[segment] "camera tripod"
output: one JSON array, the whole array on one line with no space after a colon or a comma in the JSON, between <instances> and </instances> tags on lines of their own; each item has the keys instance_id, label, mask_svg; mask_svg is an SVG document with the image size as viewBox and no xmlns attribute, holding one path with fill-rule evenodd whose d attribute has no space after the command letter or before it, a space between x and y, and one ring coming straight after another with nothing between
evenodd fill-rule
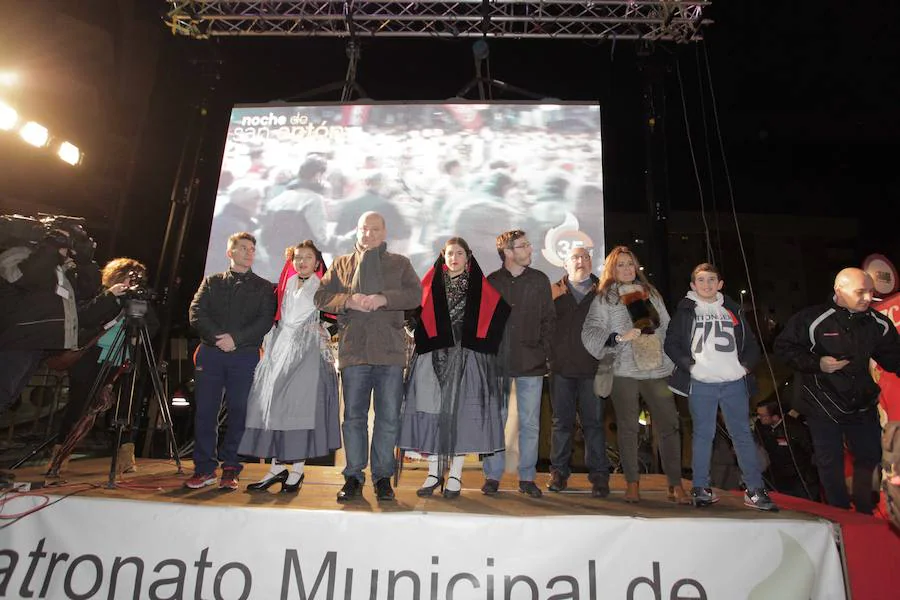
<instances>
[{"instance_id":1,"label":"camera tripod","mask_svg":"<svg viewBox=\"0 0 900 600\"><path fill-rule=\"evenodd\" d=\"M160 375L162 369L156 359L145 320L148 304L146 300L129 299L126 303L124 320L116 334L88 395L85 412L54 455L47 473L48 478L58 476L61 465L91 428L99 415L115 406L113 424L115 434L107 488L115 488L118 470L119 452L125 430L133 427L132 419L135 400L142 365L146 368L153 387L153 393L157 400L163 428L167 433L168 456L174 460L179 474L183 473L174 435L173 423L168 404L167 394Z\"/></svg>"}]
</instances>

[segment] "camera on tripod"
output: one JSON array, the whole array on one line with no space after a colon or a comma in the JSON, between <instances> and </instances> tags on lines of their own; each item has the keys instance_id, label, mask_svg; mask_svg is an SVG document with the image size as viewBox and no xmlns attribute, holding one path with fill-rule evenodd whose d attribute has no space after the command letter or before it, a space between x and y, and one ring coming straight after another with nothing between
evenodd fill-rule
<instances>
[{"instance_id":1,"label":"camera on tripod","mask_svg":"<svg viewBox=\"0 0 900 600\"><path fill-rule=\"evenodd\" d=\"M125 313L126 317L134 319L142 318L146 315L150 303L154 303L160 298L160 294L148 286L146 280L146 272L142 270L131 270L127 275L130 285L122 296L125 302Z\"/></svg>"}]
</instances>

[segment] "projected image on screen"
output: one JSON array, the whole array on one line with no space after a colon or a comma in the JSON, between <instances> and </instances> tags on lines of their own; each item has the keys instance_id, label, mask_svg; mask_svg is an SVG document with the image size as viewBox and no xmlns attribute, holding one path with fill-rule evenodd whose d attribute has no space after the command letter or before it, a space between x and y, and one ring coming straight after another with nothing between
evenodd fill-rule
<instances>
[{"instance_id":1,"label":"projected image on screen","mask_svg":"<svg viewBox=\"0 0 900 600\"><path fill-rule=\"evenodd\" d=\"M591 247L595 257L603 257L603 210L600 114L598 106L570 104L463 104L346 105L237 107L231 115L206 264L207 274L228 269L225 248L227 237L237 231L251 231L258 239L255 272L276 281L284 262L284 248L310 238L324 251L327 261L354 248L357 219L365 211L377 211L386 218L388 250L408 256L421 276L432 265L444 241L453 236L465 237L486 274L501 266L494 241L499 232L522 228L534 246L533 265L554 280L562 275L563 257L573 245Z\"/></svg>"}]
</instances>

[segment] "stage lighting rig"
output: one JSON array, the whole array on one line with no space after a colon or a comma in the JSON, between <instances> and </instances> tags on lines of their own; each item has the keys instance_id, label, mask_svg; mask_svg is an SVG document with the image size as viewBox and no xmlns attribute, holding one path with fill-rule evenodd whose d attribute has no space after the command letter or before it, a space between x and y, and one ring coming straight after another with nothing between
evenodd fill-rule
<instances>
[{"instance_id":1,"label":"stage lighting rig","mask_svg":"<svg viewBox=\"0 0 900 600\"><path fill-rule=\"evenodd\" d=\"M21 139L28 144L37 148L45 148L52 145L55 147L55 154L62 161L72 166L78 166L83 162L84 156L82 151L76 145L69 141L56 138L52 135L48 128L35 121L30 120L19 126L20 116L16 109L0 100L0 132L11 132L16 131Z\"/></svg>"},{"instance_id":2,"label":"stage lighting rig","mask_svg":"<svg viewBox=\"0 0 900 600\"><path fill-rule=\"evenodd\" d=\"M63 161L73 166L77 166L81 163L83 156L79 148L73 144L67 141L63 141L60 145L56 155Z\"/></svg>"},{"instance_id":3,"label":"stage lighting rig","mask_svg":"<svg viewBox=\"0 0 900 600\"><path fill-rule=\"evenodd\" d=\"M0 130L7 131L13 130L18 121L18 112L10 106L0 101Z\"/></svg>"},{"instance_id":4,"label":"stage lighting rig","mask_svg":"<svg viewBox=\"0 0 900 600\"><path fill-rule=\"evenodd\" d=\"M42 125L33 121L29 121L24 124L19 131L19 135L26 143L39 148L47 146L50 138L48 129Z\"/></svg>"}]
</instances>

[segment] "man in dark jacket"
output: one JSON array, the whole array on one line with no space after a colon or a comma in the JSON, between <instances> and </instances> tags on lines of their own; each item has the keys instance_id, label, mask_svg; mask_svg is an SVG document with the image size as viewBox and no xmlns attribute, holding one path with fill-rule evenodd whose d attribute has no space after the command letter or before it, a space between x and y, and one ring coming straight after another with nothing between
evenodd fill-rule
<instances>
[{"instance_id":1,"label":"man in dark jacket","mask_svg":"<svg viewBox=\"0 0 900 600\"><path fill-rule=\"evenodd\" d=\"M538 453L540 413L544 377L551 352L551 342L556 316L550 289L550 282L545 274L529 267L532 256L532 245L522 230L511 230L496 237L496 249L504 265L486 278L511 307L511 315L507 322L498 358L501 373L504 378L507 400L512 380L516 383L516 399L519 423L519 491L535 498L543 494L534 482ZM486 480L481 491L487 495L496 495L505 467L505 452L497 452L484 458L484 473ZM505 425L508 414L508 401L504 401L501 411L501 417Z\"/></svg>"},{"instance_id":2,"label":"man in dark jacket","mask_svg":"<svg viewBox=\"0 0 900 600\"><path fill-rule=\"evenodd\" d=\"M775 342L775 352L797 371L797 392L794 409L805 415L814 446L819 476L828 504L850 509L850 501L843 473L843 449L845 440L853 457L853 499L856 511L867 514L873 513L872 486L873 473L881 458L880 438L881 432L877 408L879 388L869 373L869 360L873 359L885 370L900 374L900 336L891 321L870 307L873 295L873 281L867 273L858 268L846 268L837 275L834 285L834 296L830 302L804 309L791 318Z\"/></svg>"},{"instance_id":3,"label":"man in dark jacket","mask_svg":"<svg viewBox=\"0 0 900 600\"><path fill-rule=\"evenodd\" d=\"M194 474L184 485L189 488L197 489L214 484L219 461L216 456L219 408L224 390L228 411L225 437L221 453L223 472L219 485L224 491L238 488L238 476L242 468L237 452L245 427L247 401L263 338L272 326L276 306L275 285L252 272L256 241L250 233L234 233L228 240L227 253L231 265L229 271L208 276L201 284L189 308L190 323L199 334L202 342L196 355L195 384L195 419Z\"/></svg>"},{"instance_id":4,"label":"man in dark jacket","mask_svg":"<svg viewBox=\"0 0 900 600\"><path fill-rule=\"evenodd\" d=\"M812 442L807 427L798 419L790 415L783 415L777 402L768 402L757 406L756 411L759 422L756 431L769 459L769 471L772 485L777 492L814 501L820 500L818 480L814 464Z\"/></svg>"},{"instance_id":5,"label":"man in dark jacket","mask_svg":"<svg viewBox=\"0 0 900 600\"><path fill-rule=\"evenodd\" d=\"M15 246L0 254L0 379L0 415L19 396L48 351L74 350L91 340L83 333L98 327L118 314L120 307L117 297L125 292L125 286L116 286L105 291L100 290L99 268L87 257L79 257L77 263L73 259L74 251L61 239L69 236L67 232L59 231L59 244L46 242L37 246Z\"/></svg>"},{"instance_id":6,"label":"man in dark jacket","mask_svg":"<svg viewBox=\"0 0 900 600\"><path fill-rule=\"evenodd\" d=\"M604 401L593 393L593 380L599 363L585 348L581 339L583 324L596 294L598 279L592 272L592 258L587 248L577 247L571 251L565 262L567 274L552 286L551 292L555 308L556 324L553 336L550 369L552 378L551 397L553 424L551 443L551 478L547 489L556 492L565 490L570 472L569 464L573 447L573 437L577 405L584 434L585 462L589 470L593 496L602 498L609 495L609 463L606 453L606 442L604 426Z\"/></svg>"}]
</instances>

